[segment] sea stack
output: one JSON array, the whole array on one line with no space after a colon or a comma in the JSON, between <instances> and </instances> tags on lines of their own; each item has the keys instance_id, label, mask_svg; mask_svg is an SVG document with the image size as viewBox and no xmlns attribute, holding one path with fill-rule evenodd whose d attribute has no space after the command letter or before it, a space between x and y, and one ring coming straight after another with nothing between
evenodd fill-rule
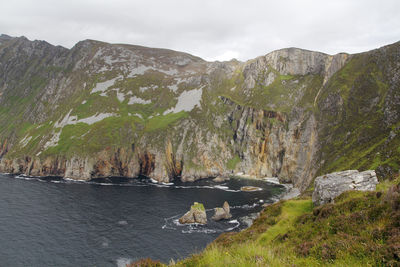
<instances>
[{"instance_id":1,"label":"sea stack","mask_svg":"<svg viewBox=\"0 0 400 267\"><path fill-rule=\"evenodd\" d=\"M227 201L225 201L222 208L218 207L214 209L215 212L213 217L211 218L216 221L217 221L225 219L229 219L233 216L230 213L230 207Z\"/></svg>"},{"instance_id":2,"label":"sea stack","mask_svg":"<svg viewBox=\"0 0 400 267\"><path fill-rule=\"evenodd\" d=\"M194 203L191 207L190 211L189 211L182 216L179 220L179 223L184 224L189 224L193 223L206 224L207 222L207 216L203 204L196 202L194 202Z\"/></svg>"}]
</instances>

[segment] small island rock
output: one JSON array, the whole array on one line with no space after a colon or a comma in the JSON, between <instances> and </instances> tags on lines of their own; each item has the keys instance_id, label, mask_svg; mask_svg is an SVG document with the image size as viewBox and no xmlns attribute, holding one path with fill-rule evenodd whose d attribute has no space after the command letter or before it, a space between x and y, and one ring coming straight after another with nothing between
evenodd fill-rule
<instances>
[{"instance_id":1,"label":"small island rock","mask_svg":"<svg viewBox=\"0 0 400 267\"><path fill-rule=\"evenodd\" d=\"M179 223L184 224L189 224L193 223L206 224L207 222L207 216L203 204L196 202L194 202L194 203L191 207L190 211L189 211L182 216L179 220Z\"/></svg>"},{"instance_id":2,"label":"small island rock","mask_svg":"<svg viewBox=\"0 0 400 267\"><path fill-rule=\"evenodd\" d=\"M225 201L222 208L218 207L214 209L215 213L213 217L211 218L216 221L217 221L225 219L229 219L233 216L230 213L230 209L229 205L227 201Z\"/></svg>"}]
</instances>

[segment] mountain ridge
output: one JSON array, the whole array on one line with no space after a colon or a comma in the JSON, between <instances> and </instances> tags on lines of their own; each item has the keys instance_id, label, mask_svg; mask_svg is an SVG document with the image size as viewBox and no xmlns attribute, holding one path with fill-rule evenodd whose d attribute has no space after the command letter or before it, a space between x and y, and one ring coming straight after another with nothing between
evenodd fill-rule
<instances>
[{"instance_id":1,"label":"mountain ridge","mask_svg":"<svg viewBox=\"0 0 400 267\"><path fill-rule=\"evenodd\" d=\"M381 159L372 166L337 164L327 168L327 159L341 162L348 156L340 151L364 144L361 137L346 146L330 134L336 125L334 113L348 131L354 128L345 115L354 107L371 106L364 111L377 122L384 110L393 117L382 129L371 132L371 136L388 139L390 126L395 135L388 143L397 145L398 139L395 125L397 120L398 68L395 62L399 54L399 42L363 53L330 55L296 48L281 49L245 62L234 61L210 62L189 54L177 51L88 40L79 42L71 49L51 45L44 41L30 41L25 38L0 42L0 132L1 154L0 171L33 175L57 175L79 179L113 176L133 176L144 175L163 182L179 179L185 181L221 175L230 175L240 172L256 177L277 176L283 182L291 182L304 191L317 173L349 167L364 169L380 167L394 172L399 169L394 160ZM348 95L357 90L372 91L364 100L355 98L352 106L347 103ZM379 143L370 143L373 151L362 151L368 155L388 150ZM355 123L360 129L362 113L353 113ZM326 151L333 143L338 148L334 151ZM396 97L386 99L388 93Z\"/></svg>"}]
</instances>

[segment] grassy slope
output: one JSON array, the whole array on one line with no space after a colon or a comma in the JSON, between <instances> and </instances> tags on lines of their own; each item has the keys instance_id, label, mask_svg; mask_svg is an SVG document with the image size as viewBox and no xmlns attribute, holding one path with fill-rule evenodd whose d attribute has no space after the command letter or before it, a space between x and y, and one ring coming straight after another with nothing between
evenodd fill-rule
<instances>
[{"instance_id":1,"label":"grassy slope","mask_svg":"<svg viewBox=\"0 0 400 267\"><path fill-rule=\"evenodd\" d=\"M388 194L387 190L391 185L400 183L399 177L396 181L380 183L376 192L361 192L351 191L344 193L336 199L336 203L314 208L309 198L284 201L274 204L266 208L250 228L238 233L227 233L222 235L202 252L176 264L178 266L341 266L375 266L384 265L395 266L400 264L400 199L399 195Z\"/></svg>"},{"instance_id":2,"label":"grassy slope","mask_svg":"<svg viewBox=\"0 0 400 267\"><path fill-rule=\"evenodd\" d=\"M376 192L347 192L338 197L335 204L330 204L313 209L310 197L294 200L280 202L265 209L251 227L240 233L230 233L222 235L202 252L178 263L178 266L326 266L400 266L400 200L399 195L387 193L388 188L400 182L398 177L395 181L384 181L379 184ZM323 118L321 135L322 145L321 155L325 160L320 169L320 173L349 169L374 169L383 165L389 166L395 174L399 170L400 140L397 135L389 139L389 133L399 134L398 124L384 125L384 104L390 86L388 79L392 74L380 65L379 60L386 60L385 64L391 64L390 52L380 56L373 53L355 55L345 67L335 74L322 91L319 101L320 105L314 108L319 118ZM324 110L322 102L333 96L339 96L340 100L327 108L331 110ZM398 44L390 49L397 49Z\"/></svg>"},{"instance_id":3,"label":"grassy slope","mask_svg":"<svg viewBox=\"0 0 400 267\"><path fill-rule=\"evenodd\" d=\"M321 123L320 135L321 145L321 158L325 160L319 172L321 174L339 170L354 169L364 170L369 169L376 169L380 166L388 166L394 174L400 170L400 143L398 123L387 125L385 121L385 111L388 92L391 85L389 81L397 74L387 69L394 61L400 46L396 43L384 52L380 50L367 53L354 55L346 65L332 77L322 92L320 97L318 113ZM325 109L324 104L335 97L341 100ZM389 138L391 130L395 137Z\"/></svg>"}]
</instances>

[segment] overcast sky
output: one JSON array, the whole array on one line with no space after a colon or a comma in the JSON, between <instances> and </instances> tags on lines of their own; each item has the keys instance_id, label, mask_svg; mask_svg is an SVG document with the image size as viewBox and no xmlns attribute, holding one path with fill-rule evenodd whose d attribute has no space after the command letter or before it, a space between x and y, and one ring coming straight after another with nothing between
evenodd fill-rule
<instances>
[{"instance_id":1,"label":"overcast sky","mask_svg":"<svg viewBox=\"0 0 400 267\"><path fill-rule=\"evenodd\" d=\"M209 60L228 60L232 58L247 60L284 47L298 47L333 54L340 52L361 52L395 42L400 40L400 0L306 0L302 1L276 0L147 0L56 0L14 0L2 2L0 14L0 32L13 36L25 36L31 39L45 40L53 44L71 48L76 42L86 39L94 39L114 43L125 43L166 48L187 52Z\"/></svg>"}]
</instances>

